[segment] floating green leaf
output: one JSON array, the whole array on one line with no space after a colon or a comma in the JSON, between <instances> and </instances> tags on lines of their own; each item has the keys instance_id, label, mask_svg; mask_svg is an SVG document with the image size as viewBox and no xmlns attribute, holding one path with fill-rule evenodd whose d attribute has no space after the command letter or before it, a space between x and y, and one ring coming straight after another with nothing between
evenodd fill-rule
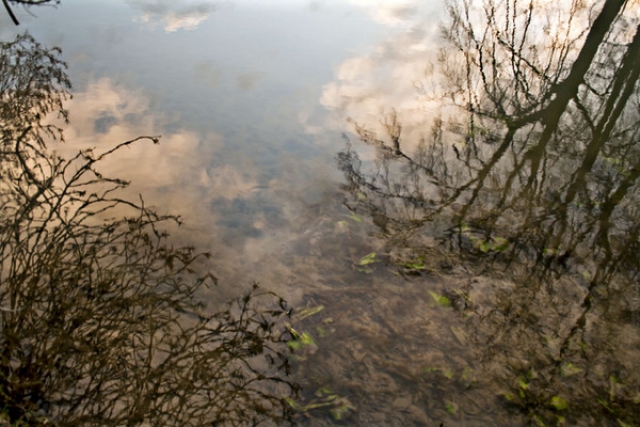
<instances>
[{"instance_id":1,"label":"floating green leaf","mask_svg":"<svg viewBox=\"0 0 640 427\"><path fill-rule=\"evenodd\" d=\"M293 409L296 410L301 410L304 408L296 402L291 398L287 396L283 396L284 401Z\"/></svg>"},{"instance_id":2,"label":"floating green leaf","mask_svg":"<svg viewBox=\"0 0 640 427\"><path fill-rule=\"evenodd\" d=\"M349 404L343 404L330 410L330 413L335 420L338 421L342 420L347 415L349 411L353 407Z\"/></svg>"},{"instance_id":3,"label":"floating green leaf","mask_svg":"<svg viewBox=\"0 0 640 427\"><path fill-rule=\"evenodd\" d=\"M316 392L316 396L322 397L321 399L317 399L307 405L301 405L291 398L287 396L282 397L293 410L304 412L319 408L325 408L331 406L335 406L337 401L340 406L348 406L348 409L353 409L348 400L335 394L331 394L330 389L326 388L327 389L322 388Z\"/></svg>"},{"instance_id":4,"label":"floating green leaf","mask_svg":"<svg viewBox=\"0 0 640 427\"><path fill-rule=\"evenodd\" d=\"M432 291L429 291L429 293L438 305L442 306L443 307L447 307L451 306L451 302L449 298L443 295L438 294Z\"/></svg>"},{"instance_id":5,"label":"floating green leaf","mask_svg":"<svg viewBox=\"0 0 640 427\"><path fill-rule=\"evenodd\" d=\"M446 411L451 415L454 415L456 412L456 408L455 404L451 403L446 403L445 406Z\"/></svg>"},{"instance_id":6,"label":"floating green leaf","mask_svg":"<svg viewBox=\"0 0 640 427\"><path fill-rule=\"evenodd\" d=\"M348 414L350 410L355 410L355 408L346 397L342 397L335 393L333 391L330 387L322 387L315 392L315 394L318 398L311 404L306 407L309 409L331 406L329 412L333 418L337 421L343 420Z\"/></svg>"},{"instance_id":7,"label":"floating green leaf","mask_svg":"<svg viewBox=\"0 0 640 427\"><path fill-rule=\"evenodd\" d=\"M510 244L508 240L504 238L500 237L494 237L492 240L492 249L497 252L503 251L509 248Z\"/></svg>"},{"instance_id":8,"label":"floating green leaf","mask_svg":"<svg viewBox=\"0 0 640 427\"><path fill-rule=\"evenodd\" d=\"M566 377L578 374L584 370L576 366L573 363L569 362L567 363L561 367L561 376Z\"/></svg>"},{"instance_id":9,"label":"floating green leaf","mask_svg":"<svg viewBox=\"0 0 640 427\"><path fill-rule=\"evenodd\" d=\"M475 236L471 235L469 237L474 247L484 253L488 252L490 248L490 246L489 242L483 240Z\"/></svg>"},{"instance_id":10,"label":"floating green leaf","mask_svg":"<svg viewBox=\"0 0 640 427\"><path fill-rule=\"evenodd\" d=\"M337 224L338 229L344 231L344 230L348 230L349 226L348 222L344 220L340 220L342 221L337 221L336 226Z\"/></svg>"},{"instance_id":11,"label":"floating green leaf","mask_svg":"<svg viewBox=\"0 0 640 427\"><path fill-rule=\"evenodd\" d=\"M330 406L333 404L330 402L314 402L316 403L312 403L304 407L303 410L306 411L313 409L321 408Z\"/></svg>"},{"instance_id":12,"label":"floating green leaf","mask_svg":"<svg viewBox=\"0 0 640 427\"><path fill-rule=\"evenodd\" d=\"M614 400L615 392L615 388L616 384L620 384L621 380L617 377L616 377L612 375L609 378L610 387L609 394L609 398L610 402Z\"/></svg>"},{"instance_id":13,"label":"floating green leaf","mask_svg":"<svg viewBox=\"0 0 640 427\"><path fill-rule=\"evenodd\" d=\"M358 264L358 265L363 266L369 265L375 262L376 253L374 252L372 252L365 256L361 258L361 259Z\"/></svg>"},{"instance_id":14,"label":"floating green leaf","mask_svg":"<svg viewBox=\"0 0 640 427\"><path fill-rule=\"evenodd\" d=\"M553 396L551 400L551 405L557 410L563 410L567 408L568 408L568 403L565 399L560 396Z\"/></svg>"},{"instance_id":15,"label":"floating green leaf","mask_svg":"<svg viewBox=\"0 0 640 427\"><path fill-rule=\"evenodd\" d=\"M300 338L300 340L304 346L305 345L315 344L315 342L313 339L311 335L306 332L303 332Z\"/></svg>"},{"instance_id":16,"label":"floating green leaf","mask_svg":"<svg viewBox=\"0 0 640 427\"><path fill-rule=\"evenodd\" d=\"M326 395L332 396L336 396L337 398L337 395L335 395L330 387L326 386L327 387L322 387L315 392L315 395L319 397L328 396Z\"/></svg>"},{"instance_id":17,"label":"floating green leaf","mask_svg":"<svg viewBox=\"0 0 640 427\"><path fill-rule=\"evenodd\" d=\"M312 337L309 333L305 332L300 333L293 328L289 326L287 328L291 334L293 338L287 342L288 347L293 350L297 350L305 346L316 344Z\"/></svg>"},{"instance_id":18,"label":"floating green leaf","mask_svg":"<svg viewBox=\"0 0 640 427\"><path fill-rule=\"evenodd\" d=\"M420 256L421 257L417 257L410 261L404 262L399 263L398 265L404 269L406 272L406 270L413 271L418 271L425 270L427 267L424 261L424 257Z\"/></svg>"},{"instance_id":19,"label":"floating green leaf","mask_svg":"<svg viewBox=\"0 0 640 427\"><path fill-rule=\"evenodd\" d=\"M314 402L307 405L303 406L299 404L289 397L284 397L285 402L293 409L297 411L306 412L310 410L325 407L333 405L331 402Z\"/></svg>"},{"instance_id":20,"label":"floating green leaf","mask_svg":"<svg viewBox=\"0 0 640 427\"><path fill-rule=\"evenodd\" d=\"M461 328L454 326L450 326L450 329L457 340L461 345L466 345L467 339L466 334Z\"/></svg>"},{"instance_id":21,"label":"floating green leaf","mask_svg":"<svg viewBox=\"0 0 640 427\"><path fill-rule=\"evenodd\" d=\"M297 350L301 348L302 346L301 342L297 340L291 340L287 342L288 347L293 350Z\"/></svg>"},{"instance_id":22,"label":"floating green leaf","mask_svg":"<svg viewBox=\"0 0 640 427\"><path fill-rule=\"evenodd\" d=\"M546 425L542 420L541 418L534 414L533 419L537 424L540 427L545 427Z\"/></svg>"},{"instance_id":23,"label":"floating green leaf","mask_svg":"<svg viewBox=\"0 0 640 427\"><path fill-rule=\"evenodd\" d=\"M322 319L322 325L317 325L316 329L321 337L323 337L332 333L335 331L335 328L330 325L333 323L333 318L329 317Z\"/></svg>"},{"instance_id":24,"label":"floating green leaf","mask_svg":"<svg viewBox=\"0 0 640 427\"><path fill-rule=\"evenodd\" d=\"M306 308L298 312L297 315L298 319L301 320L308 317L313 315L316 314L324 309L324 305L320 305L315 307Z\"/></svg>"},{"instance_id":25,"label":"floating green leaf","mask_svg":"<svg viewBox=\"0 0 640 427\"><path fill-rule=\"evenodd\" d=\"M473 370L470 368L469 367L465 367L461 376L462 380L466 380L470 379L473 373Z\"/></svg>"},{"instance_id":26,"label":"floating green leaf","mask_svg":"<svg viewBox=\"0 0 640 427\"><path fill-rule=\"evenodd\" d=\"M349 218L358 223L362 223L363 222L362 218L358 215L354 213L353 212L350 216L349 214Z\"/></svg>"},{"instance_id":27,"label":"floating green leaf","mask_svg":"<svg viewBox=\"0 0 640 427\"><path fill-rule=\"evenodd\" d=\"M423 270L426 268L426 264L424 262L420 261L415 261L417 262L410 263L412 262L403 264L403 267L410 269L419 270Z\"/></svg>"},{"instance_id":28,"label":"floating green leaf","mask_svg":"<svg viewBox=\"0 0 640 427\"><path fill-rule=\"evenodd\" d=\"M525 378L520 377L518 383L520 388L524 390L528 389L529 388L529 384L523 379Z\"/></svg>"},{"instance_id":29,"label":"floating green leaf","mask_svg":"<svg viewBox=\"0 0 640 427\"><path fill-rule=\"evenodd\" d=\"M324 337L334 332L334 330L333 329L325 328L321 326L317 326L316 329L317 332L320 337Z\"/></svg>"},{"instance_id":30,"label":"floating green leaf","mask_svg":"<svg viewBox=\"0 0 640 427\"><path fill-rule=\"evenodd\" d=\"M580 271L581 276L586 280L584 281L591 281L592 279L592 275L589 271L583 270Z\"/></svg>"},{"instance_id":31,"label":"floating green leaf","mask_svg":"<svg viewBox=\"0 0 640 427\"><path fill-rule=\"evenodd\" d=\"M372 272L372 271L368 266L376 262L375 260L376 254L377 253L373 252L366 255L360 259L360 260L356 265L356 270L360 272L363 272L368 274Z\"/></svg>"},{"instance_id":32,"label":"floating green leaf","mask_svg":"<svg viewBox=\"0 0 640 427\"><path fill-rule=\"evenodd\" d=\"M480 238L471 234L468 227L464 228L465 227L461 228L463 233L467 236L475 248L479 250L484 253L491 251L500 252L508 249L510 245L509 241L505 238L498 236L491 237L486 240Z\"/></svg>"},{"instance_id":33,"label":"floating green leaf","mask_svg":"<svg viewBox=\"0 0 640 427\"><path fill-rule=\"evenodd\" d=\"M505 250L509 248L510 244L508 240L504 238L500 237L493 237L488 243L488 245L489 249L494 251L496 252L500 252Z\"/></svg>"},{"instance_id":34,"label":"floating green leaf","mask_svg":"<svg viewBox=\"0 0 640 427\"><path fill-rule=\"evenodd\" d=\"M605 400L600 398L598 398L595 400L599 403L606 409L610 412L612 413L614 412L613 410Z\"/></svg>"},{"instance_id":35,"label":"floating green leaf","mask_svg":"<svg viewBox=\"0 0 640 427\"><path fill-rule=\"evenodd\" d=\"M290 334L292 335L293 339L299 339L299 333L292 327L288 325L286 325L286 327Z\"/></svg>"}]
</instances>

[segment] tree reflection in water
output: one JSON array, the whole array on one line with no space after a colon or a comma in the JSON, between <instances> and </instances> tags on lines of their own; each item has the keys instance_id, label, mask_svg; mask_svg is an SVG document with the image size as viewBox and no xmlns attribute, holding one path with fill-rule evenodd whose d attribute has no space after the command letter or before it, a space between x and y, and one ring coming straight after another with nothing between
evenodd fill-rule
<instances>
[{"instance_id":1,"label":"tree reflection in water","mask_svg":"<svg viewBox=\"0 0 640 427\"><path fill-rule=\"evenodd\" d=\"M257 288L230 303L224 310L212 314L198 298L199 290L217 281L198 264L204 256L190 247L174 248L163 231L179 218L158 214L143 203L124 200L118 195L127 182L102 175L98 169L100 161L115 151L147 139L157 143L158 137L141 137L120 144L106 152L84 151L67 161L50 148L63 137L62 130L51 124L51 118L68 119L63 107L70 85L57 50L44 48L26 34L12 42L0 44L0 207L0 419L13 425L105 426L164 425L184 426L282 424L289 420L288 408L282 399L296 388L287 381L283 320L288 310L283 299Z\"/></svg>"},{"instance_id":2,"label":"tree reflection in water","mask_svg":"<svg viewBox=\"0 0 640 427\"><path fill-rule=\"evenodd\" d=\"M404 266L405 275L427 270L446 276L455 266L463 266L473 279L457 288L451 287L444 302L458 300L454 305L471 344L470 354L478 382L462 391L472 400L478 389L494 391L506 408L521 413L534 425L602 425L607 422L625 426L640 418L640 379L637 364L640 341L640 292L638 281L640 222L638 179L640 175L640 111L638 81L640 70L640 28L632 5L622 0L605 0L594 7L578 1L545 3L494 0L486 2L451 1L445 32L446 46L440 56L441 74L432 76L438 83L442 114L434 120L430 135L418 144L402 139L402 125L393 113L383 119L388 135L378 135L362 125L355 126L361 140L377 149L377 161L363 162L351 144L337 159L346 177L351 209L369 214L383 236L393 263ZM447 394L463 393L452 384Z\"/></svg>"},{"instance_id":3,"label":"tree reflection in water","mask_svg":"<svg viewBox=\"0 0 640 427\"><path fill-rule=\"evenodd\" d=\"M7 13L15 25L20 25L19 21L15 15L12 8L10 4L19 5L25 8L28 8L32 6L51 5L56 5L60 3L60 0L2 0L5 9Z\"/></svg>"}]
</instances>

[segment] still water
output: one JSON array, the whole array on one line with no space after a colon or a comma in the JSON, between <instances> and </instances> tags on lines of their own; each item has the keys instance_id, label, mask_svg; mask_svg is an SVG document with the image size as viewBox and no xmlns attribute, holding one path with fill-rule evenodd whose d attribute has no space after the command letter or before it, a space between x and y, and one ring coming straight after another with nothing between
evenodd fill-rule
<instances>
[{"instance_id":1,"label":"still water","mask_svg":"<svg viewBox=\"0 0 640 427\"><path fill-rule=\"evenodd\" d=\"M291 326L305 337L292 344L293 375L303 390L293 403L300 425L408 426L637 425L640 415L640 291L638 280L640 225L638 198L640 116L638 10L637 2L536 2L466 2L437 2L337 0L226 1L64 0L60 6L17 10L20 29L1 16L3 41L26 29L41 44L61 47L73 88L62 154L89 147L106 148L139 135L162 135L160 145L140 144L118 154L102 166L106 172L132 181L130 195L144 194L145 203L182 217L185 223L172 237L212 252L211 267L221 284L203 297L222 302L255 282L285 297L294 308Z\"/></svg>"}]
</instances>

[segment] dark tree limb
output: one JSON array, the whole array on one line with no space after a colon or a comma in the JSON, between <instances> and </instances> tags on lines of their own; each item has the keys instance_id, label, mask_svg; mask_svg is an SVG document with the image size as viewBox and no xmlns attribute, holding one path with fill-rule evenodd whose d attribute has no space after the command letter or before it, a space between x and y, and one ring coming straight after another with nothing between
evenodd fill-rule
<instances>
[{"instance_id":1,"label":"dark tree limb","mask_svg":"<svg viewBox=\"0 0 640 427\"><path fill-rule=\"evenodd\" d=\"M19 25L19 22L16 17L11 8L9 5L7 0L3 0L3 3L7 11L7 12L16 26Z\"/></svg>"}]
</instances>

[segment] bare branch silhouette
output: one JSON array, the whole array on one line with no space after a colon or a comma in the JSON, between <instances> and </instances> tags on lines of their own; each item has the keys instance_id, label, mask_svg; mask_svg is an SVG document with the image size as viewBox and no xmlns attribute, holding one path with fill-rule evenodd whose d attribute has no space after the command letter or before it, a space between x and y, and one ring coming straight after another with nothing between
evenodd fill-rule
<instances>
[{"instance_id":1,"label":"bare branch silhouette","mask_svg":"<svg viewBox=\"0 0 640 427\"><path fill-rule=\"evenodd\" d=\"M63 139L62 130L48 123L50 116L68 117L63 107L70 85L57 50L47 50L26 34L0 46L0 418L13 424L71 426L94 425L232 426L287 423L290 413L282 399L296 389L287 379L286 332L283 322L288 310L283 299L254 285L251 291L230 302L224 309L211 309L199 299L201 289L217 284L215 276L200 266L200 260L209 256L190 247L173 247L166 232L179 218L158 213L139 201L125 200L119 192L128 182L102 174L98 168L105 158L131 144L160 141L156 136L140 136L102 152L86 150L67 160L49 151L49 145Z\"/></svg>"}]
</instances>

